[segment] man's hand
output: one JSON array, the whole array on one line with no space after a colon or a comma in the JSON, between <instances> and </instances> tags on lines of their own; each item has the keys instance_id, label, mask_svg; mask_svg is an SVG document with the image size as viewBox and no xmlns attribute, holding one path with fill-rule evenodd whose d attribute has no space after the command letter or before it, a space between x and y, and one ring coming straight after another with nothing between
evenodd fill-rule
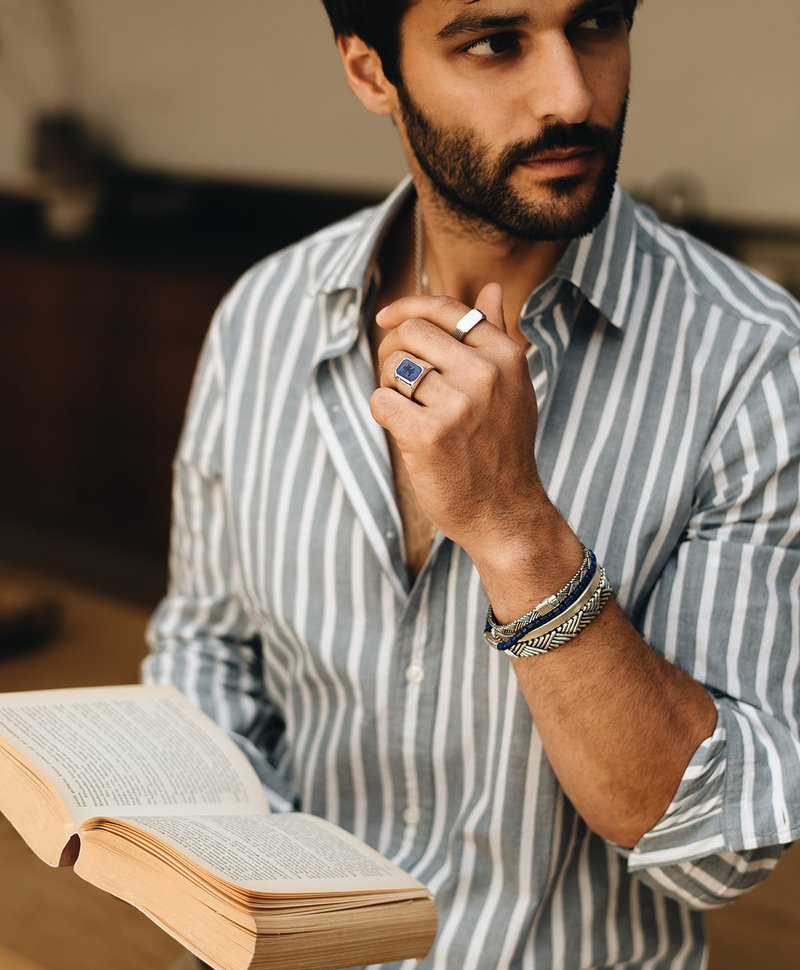
<instances>
[{"instance_id":1,"label":"man's hand","mask_svg":"<svg viewBox=\"0 0 800 970\"><path fill-rule=\"evenodd\" d=\"M434 525L468 552L477 563L490 548L506 547L521 535L521 527L546 500L536 469L534 451L537 423L537 407L526 358L520 346L505 333L500 285L490 282L479 293L476 305L488 318L471 330L461 344L452 335L459 320L471 308L449 297L406 297L391 304L378 314L377 324L388 332L379 347L380 386L371 398L372 415L394 438L402 454L419 503ZM393 371L406 356L417 358L435 368L421 380L411 401L398 391Z\"/></svg>"}]
</instances>

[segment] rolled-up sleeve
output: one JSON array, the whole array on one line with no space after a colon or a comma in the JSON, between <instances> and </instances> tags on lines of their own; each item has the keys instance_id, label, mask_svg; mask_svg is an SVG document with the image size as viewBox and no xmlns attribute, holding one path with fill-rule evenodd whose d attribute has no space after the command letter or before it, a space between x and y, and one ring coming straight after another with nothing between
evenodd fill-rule
<instances>
[{"instance_id":1,"label":"rolled-up sleeve","mask_svg":"<svg viewBox=\"0 0 800 970\"><path fill-rule=\"evenodd\" d=\"M725 791L726 783L743 773L740 765L732 765L729 777L724 713L712 737L703 742L690 763L672 803L662 818L627 855L629 870L653 888L688 903L694 908L712 908L732 901L762 881L773 869L783 851L782 838L775 833L767 835L771 819L764 818L754 825L767 843L754 849L734 851L727 848L733 841L726 830L725 811L726 802Z\"/></svg>"},{"instance_id":2,"label":"rolled-up sleeve","mask_svg":"<svg viewBox=\"0 0 800 970\"><path fill-rule=\"evenodd\" d=\"M784 847L800 836L800 504L800 356L794 347L756 381L748 393L723 411L698 484L694 516L650 598L643 634L656 649L707 687L717 707L716 732L697 749L665 814L627 855L629 869L649 884L699 909L723 904L760 882L773 868Z\"/></svg>"}]
</instances>

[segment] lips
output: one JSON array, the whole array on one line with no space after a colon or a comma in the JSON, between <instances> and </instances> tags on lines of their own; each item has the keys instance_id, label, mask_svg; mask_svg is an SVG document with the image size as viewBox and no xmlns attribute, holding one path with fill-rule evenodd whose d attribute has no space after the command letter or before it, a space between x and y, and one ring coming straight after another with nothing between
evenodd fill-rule
<instances>
[{"instance_id":1,"label":"lips","mask_svg":"<svg viewBox=\"0 0 800 970\"><path fill-rule=\"evenodd\" d=\"M594 149L589 146L576 146L571 148L549 149L539 154L534 155L525 160L525 164L533 164L557 162L579 158L587 157L593 153Z\"/></svg>"},{"instance_id":2,"label":"lips","mask_svg":"<svg viewBox=\"0 0 800 970\"><path fill-rule=\"evenodd\" d=\"M535 171L552 175L569 175L580 174L587 168L595 153L593 148L586 146L558 149L549 149L525 160L522 164L526 167Z\"/></svg>"}]
</instances>

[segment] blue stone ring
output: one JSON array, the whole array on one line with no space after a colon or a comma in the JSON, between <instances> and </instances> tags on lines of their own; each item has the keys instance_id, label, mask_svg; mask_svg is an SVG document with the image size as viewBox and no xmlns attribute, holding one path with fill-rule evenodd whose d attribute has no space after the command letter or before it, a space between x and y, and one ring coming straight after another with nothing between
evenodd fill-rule
<instances>
[{"instance_id":1,"label":"blue stone ring","mask_svg":"<svg viewBox=\"0 0 800 970\"><path fill-rule=\"evenodd\" d=\"M398 390L408 398L412 399L417 387L428 373L435 369L431 366L413 358L405 357L394 370L395 382Z\"/></svg>"}]
</instances>

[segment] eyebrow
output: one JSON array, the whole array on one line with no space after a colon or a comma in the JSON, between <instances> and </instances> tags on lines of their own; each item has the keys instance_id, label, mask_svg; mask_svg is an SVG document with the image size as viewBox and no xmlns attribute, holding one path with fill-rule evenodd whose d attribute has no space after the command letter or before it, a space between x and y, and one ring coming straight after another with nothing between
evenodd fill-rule
<instances>
[{"instance_id":1,"label":"eyebrow","mask_svg":"<svg viewBox=\"0 0 800 970\"><path fill-rule=\"evenodd\" d=\"M458 35L476 33L496 29L506 29L523 26L530 26L533 21L529 13L507 14L496 14L482 13L478 10L466 10L455 17L437 32L437 39L448 40ZM621 0L585 0L576 4L570 15L570 19L577 20L603 8L617 6L622 7ZM481 0L467 0L467 4L471 6Z\"/></svg>"},{"instance_id":2,"label":"eyebrow","mask_svg":"<svg viewBox=\"0 0 800 970\"><path fill-rule=\"evenodd\" d=\"M530 15L524 13L518 14L500 15L482 14L478 11L464 11L438 31L437 38L441 40L446 40L464 33L475 33L490 29L517 27L529 25L531 21Z\"/></svg>"}]
</instances>

